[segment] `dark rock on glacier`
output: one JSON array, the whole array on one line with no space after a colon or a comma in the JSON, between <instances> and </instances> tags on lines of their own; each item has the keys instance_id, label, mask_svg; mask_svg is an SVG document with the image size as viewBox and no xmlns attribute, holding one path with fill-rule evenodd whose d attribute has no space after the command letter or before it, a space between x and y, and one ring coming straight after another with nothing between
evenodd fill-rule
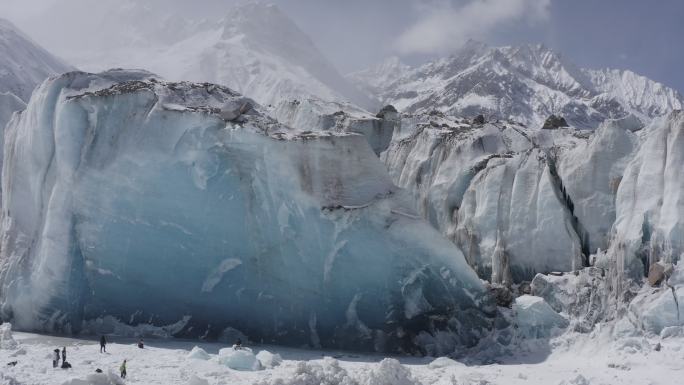
<instances>
[{"instance_id":1,"label":"dark rock on glacier","mask_svg":"<svg viewBox=\"0 0 684 385\"><path fill-rule=\"evenodd\" d=\"M542 129L555 129L568 127L568 125L566 121L562 116L550 115L543 124Z\"/></svg>"}]
</instances>

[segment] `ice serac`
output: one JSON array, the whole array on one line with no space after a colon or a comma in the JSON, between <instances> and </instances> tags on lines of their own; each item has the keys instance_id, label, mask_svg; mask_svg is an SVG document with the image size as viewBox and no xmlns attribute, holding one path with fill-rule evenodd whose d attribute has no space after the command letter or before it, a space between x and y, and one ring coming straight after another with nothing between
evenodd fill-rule
<instances>
[{"instance_id":1,"label":"ice serac","mask_svg":"<svg viewBox=\"0 0 684 385\"><path fill-rule=\"evenodd\" d=\"M392 138L394 130L400 125L400 118L393 106L387 106L374 116L368 112L348 103L327 102L317 99L308 98L301 100L296 99L281 101L271 114L279 121L289 126L306 130L317 131L350 132L361 134L366 138L374 152L378 155L388 148Z\"/></svg>"},{"instance_id":2,"label":"ice serac","mask_svg":"<svg viewBox=\"0 0 684 385\"><path fill-rule=\"evenodd\" d=\"M612 228L616 215L615 203L617 191L622 179L624 170L639 142L636 131L642 128L642 124L634 116L619 120L610 120L603 123L595 132L587 142L581 142L575 147L563 154L559 163L558 171L579 222L583 224L583 242L586 250L592 254L600 248L604 250L608 247Z\"/></svg>"},{"instance_id":3,"label":"ice serac","mask_svg":"<svg viewBox=\"0 0 684 385\"><path fill-rule=\"evenodd\" d=\"M493 118L513 119L526 125L540 128L551 114L563 116L570 125L580 128L595 128L606 119L619 119L632 114L646 121L664 115L675 109L681 109L684 104L681 94L661 84L629 71L609 70L591 70L579 68L564 57L542 45L527 45L503 47L489 47L479 42L469 41L462 49L450 57L437 60L412 68L391 60L375 68L351 74L349 78L384 103L393 105L401 111L416 113L435 109L452 115L473 116L480 114Z\"/></svg>"},{"instance_id":4,"label":"ice serac","mask_svg":"<svg viewBox=\"0 0 684 385\"><path fill-rule=\"evenodd\" d=\"M681 260L684 255L684 174L681 169L684 164L684 113L680 110L671 113L665 118L657 120L643 130L638 150L626 166L617 191L616 200L616 218L614 226L614 239L611 245L611 253L618 261L620 268L624 268L633 277L643 276L652 264L660 261L671 263Z\"/></svg>"},{"instance_id":5,"label":"ice serac","mask_svg":"<svg viewBox=\"0 0 684 385\"><path fill-rule=\"evenodd\" d=\"M3 319L11 319L19 329L77 332L84 321L111 315L128 324L149 323L165 325L184 319L185 333L217 335L228 326L239 330L255 341L400 351L414 350L413 336L448 331L457 344L472 345L488 322L489 305L481 282L467 264L461 251L418 217L407 194L393 184L384 167L360 134L295 131L266 116L260 106L228 89L211 84L165 83L149 73L118 70L96 75L76 72L49 80L35 92L26 110L8 125L2 185L4 191L0 269L1 310Z\"/></svg>"},{"instance_id":6,"label":"ice serac","mask_svg":"<svg viewBox=\"0 0 684 385\"><path fill-rule=\"evenodd\" d=\"M425 115L406 115L389 148L382 156L395 183L408 189L418 201L418 211L432 224L462 249L468 261L482 277L495 282L509 283L532 279L536 273L559 270L566 271L582 266L582 248L575 221L563 195L555 168L556 150L565 146L573 146L583 138L574 136L574 129L567 132L545 132L534 130L509 122L477 124L435 112Z\"/></svg>"}]
</instances>

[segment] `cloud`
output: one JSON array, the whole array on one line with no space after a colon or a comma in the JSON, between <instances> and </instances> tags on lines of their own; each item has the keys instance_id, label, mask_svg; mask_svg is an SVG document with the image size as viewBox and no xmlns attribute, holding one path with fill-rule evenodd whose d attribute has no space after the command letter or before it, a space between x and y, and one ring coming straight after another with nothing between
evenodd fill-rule
<instances>
[{"instance_id":1,"label":"cloud","mask_svg":"<svg viewBox=\"0 0 684 385\"><path fill-rule=\"evenodd\" d=\"M451 2L442 0L435 1L424 1L420 6L419 10L423 15L419 20L397 38L394 44L395 49L402 54L423 54L442 53L452 51L457 48L469 38L481 39L494 30L508 23L517 22L526 22L532 24L547 21L549 16L548 10L551 0L471 0L464 5L456 6Z\"/></svg>"}]
</instances>

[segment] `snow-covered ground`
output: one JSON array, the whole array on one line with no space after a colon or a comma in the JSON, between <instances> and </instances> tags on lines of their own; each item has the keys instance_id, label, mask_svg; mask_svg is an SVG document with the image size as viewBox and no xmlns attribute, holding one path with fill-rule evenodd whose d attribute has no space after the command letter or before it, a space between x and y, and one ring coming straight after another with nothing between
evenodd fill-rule
<instances>
[{"instance_id":1,"label":"snow-covered ground","mask_svg":"<svg viewBox=\"0 0 684 385\"><path fill-rule=\"evenodd\" d=\"M296 349L271 346L252 346L255 353L264 350L279 354L284 360L275 368L241 372L219 364L218 353L226 344L170 339L146 340L147 346L140 350L135 344L137 340L110 338L106 353L100 353L96 338L79 339L14 332L13 336L18 345L13 349L0 349L0 384L66 384L73 385L122 383L137 384L191 385L208 384L348 385L483 384L565 384L569 385L604 384L638 385L647 384L679 384L684 370L684 341L681 337L664 339L628 338L611 339L606 327L589 334L566 333L547 342L527 343L516 356L498 357L495 364L470 366L444 358L386 357L378 355ZM67 361L74 366L70 369L52 369L51 351L64 345L67 349ZM208 360L187 357L195 345L209 353ZM126 358L128 376L124 383L118 377L119 367ZM96 368L103 369L103 374L95 375ZM13 361L17 362L15 366L6 366ZM660 342L660 350L655 349Z\"/></svg>"}]
</instances>

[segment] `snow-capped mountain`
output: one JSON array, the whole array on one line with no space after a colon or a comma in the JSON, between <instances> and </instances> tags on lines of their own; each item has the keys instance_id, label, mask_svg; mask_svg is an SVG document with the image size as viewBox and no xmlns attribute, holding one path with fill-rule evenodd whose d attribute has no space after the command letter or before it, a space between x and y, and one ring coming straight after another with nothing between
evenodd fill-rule
<instances>
[{"instance_id":1,"label":"snow-capped mountain","mask_svg":"<svg viewBox=\"0 0 684 385\"><path fill-rule=\"evenodd\" d=\"M13 112L24 108L24 103L27 102L34 88L49 76L69 71L70 67L38 45L10 22L0 18L0 130L4 127Z\"/></svg>"},{"instance_id":2,"label":"snow-capped mountain","mask_svg":"<svg viewBox=\"0 0 684 385\"><path fill-rule=\"evenodd\" d=\"M115 1L110 3L111 12L96 16L103 26L92 30L95 37L88 37L85 50L81 47L62 48L63 55L84 70L100 71L112 68L144 68L171 80L183 80L221 84L247 95L263 105L275 105L284 100L311 98L332 102L352 102L363 107L376 107L375 103L340 74L320 52L308 36L285 14L276 5L260 2L250 2L225 9L221 14L213 17L196 19L172 12L166 7L132 1L123 2ZM70 0L67 5L82 4L77 0ZM102 43L89 42L94 39ZM108 27L115 24L118 28Z\"/></svg>"},{"instance_id":3,"label":"snow-capped mountain","mask_svg":"<svg viewBox=\"0 0 684 385\"><path fill-rule=\"evenodd\" d=\"M579 68L563 57L542 45L526 45L510 47L492 47L470 40L464 47L452 56L414 68L401 64L395 57L375 68L351 74L349 78L382 101L406 112L427 112L435 110L457 116L472 116L483 114L491 119L510 119L539 128L551 114L562 115L570 125L580 128L595 128L606 119L621 118L631 114L645 121L681 108L683 104L682 96L675 90L626 70L591 70Z\"/></svg>"}]
</instances>

